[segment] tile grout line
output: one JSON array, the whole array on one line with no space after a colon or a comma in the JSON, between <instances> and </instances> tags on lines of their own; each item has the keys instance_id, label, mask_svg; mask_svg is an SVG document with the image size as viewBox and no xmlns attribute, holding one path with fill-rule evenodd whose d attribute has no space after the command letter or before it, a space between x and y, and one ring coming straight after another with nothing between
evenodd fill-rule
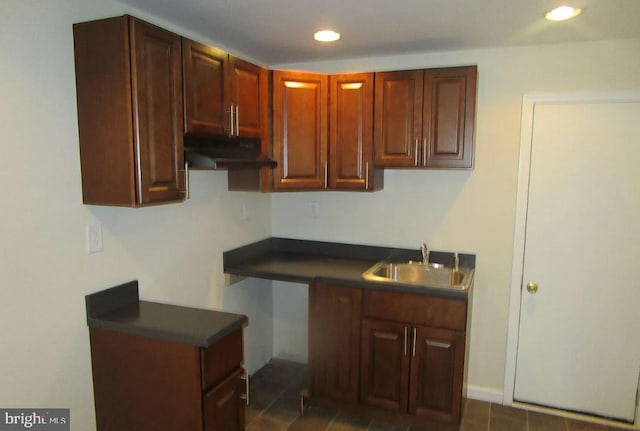
<instances>
[{"instance_id":1,"label":"tile grout line","mask_svg":"<svg viewBox=\"0 0 640 431\"><path fill-rule=\"evenodd\" d=\"M489 413L487 423L487 431L491 431L491 425L492 409L493 403L489 403Z\"/></svg>"},{"instance_id":2,"label":"tile grout line","mask_svg":"<svg viewBox=\"0 0 640 431\"><path fill-rule=\"evenodd\" d=\"M245 424L245 426L249 426L251 423L255 422L267 412L281 397L286 391L288 387L287 385L285 388L278 392L276 396L266 405L264 409L259 412L254 418L253 420ZM291 425L290 423L289 426Z\"/></svg>"},{"instance_id":3,"label":"tile grout line","mask_svg":"<svg viewBox=\"0 0 640 431\"><path fill-rule=\"evenodd\" d=\"M327 425L324 430L324 431L328 431L331 425L334 421L337 416L337 412L331 419L331 420Z\"/></svg>"}]
</instances>

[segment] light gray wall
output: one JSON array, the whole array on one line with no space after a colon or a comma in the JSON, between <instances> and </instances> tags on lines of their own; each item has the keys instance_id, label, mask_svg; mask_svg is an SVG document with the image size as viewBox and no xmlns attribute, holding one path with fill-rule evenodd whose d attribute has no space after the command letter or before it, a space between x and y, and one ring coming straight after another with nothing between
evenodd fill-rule
<instances>
[{"instance_id":1,"label":"light gray wall","mask_svg":"<svg viewBox=\"0 0 640 431\"><path fill-rule=\"evenodd\" d=\"M321 71L377 70L478 63L480 75L478 101L476 170L469 172L431 171L387 171L385 190L374 194L340 193L290 193L270 195L227 192L224 172L192 172L192 199L184 204L132 209L82 206L81 200L71 23L129 13L204 42L208 40L112 0L5 0L0 3L0 63L2 138L0 177L5 186L0 227L2 242L0 261L0 352L0 407L71 407L74 430L95 429L87 328L85 324L84 295L132 279L139 279L143 299L245 312L251 321L246 333L246 362L251 372L274 354L302 360L306 357L306 288L302 285L277 283L272 294L271 282L249 279L231 287L224 287L221 251L272 235L414 247L426 238L433 249L472 251L479 255L472 333L470 383L485 393L502 390L516 185L521 97L524 93L640 89L640 40L405 56L286 66ZM85 227L91 222L102 222L105 252L88 256L85 249ZM319 202L319 218L310 218L310 203ZM239 221L242 203L248 207L250 220Z\"/></svg>"},{"instance_id":2,"label":"light gray wall","mask_svg":"<svg viewBox=\"0 0 640 431\"><path fill-rule=\"evenodd\" d=\"M229 288L223 286L222 251L270 236L270 196L253 193L229 193L225 172L192 172L191 200L185 203L140 209L82 206L76 113L72 27L73 22L131 13L186 35L183 31L111 0L4 0L0 2L0 73L1 91L0 116L2 123L0 178L5 186L1 203L0 236L2 243L0 258L0 407L70 407L73 430L95 430L88 333L85 321L84 295L133 279L138 279L143 299L243 312L249 316L250 324L245 333L246 368L253 372L272 356L272 296L270 281L249 280ZM85 250L85 225L95 222L103 224L104 252L90 255ZM243 202L249 210L250 220L239 221Z\"/></svg>"},{"instance_id":3,"label":"light gray wall","mask_svg":"<svg viewBox=\"0 0 640 431\"><path fill-rule=\"evenodd\" d=\"M385 170L385 190L372 194L345 192L288 193L274 194L272 200L272 234L276 236L418 248L425 239L432 249L466 251L478 254L471 334L469 385L470 395L501 401L504 377L519 148L522 96L528 93L592 92L618 90L640 90L640 39L620 41L477 50L432 54L279 65L274 68L335 72L366 70L386 70L476 64L479 72L477 107L475 167L472 171L429 171ZM273 344L293 357L306 347L292 344L295 339L277 330L298 327L289 322L281 327L276 324L274 337L288 344ZM303 307L302 299L290 296L278 285L274 285L274 299L282 309ZM311 202L319 203L319 217L311 217ZM274 323L281 318L275 313Z\"/></svg>"}]
</instances>

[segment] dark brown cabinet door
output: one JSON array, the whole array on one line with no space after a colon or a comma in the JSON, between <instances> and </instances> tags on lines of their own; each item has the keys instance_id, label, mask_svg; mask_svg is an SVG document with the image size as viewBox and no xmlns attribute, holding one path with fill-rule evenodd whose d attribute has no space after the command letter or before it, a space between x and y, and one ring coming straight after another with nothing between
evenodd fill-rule
<instances>
[{"instance_id":1,"label":"dark brown cabinet door","mask_svg":"<svg viewBox=\"0 0 640 431\"><path fill-rule=\"evenodd\" d=\"M364 404L399 412L406 412L408 404L409 368L410 363L409 326L401 323L364 319L362 323L362 340L361 386L360 401Z\"/></svg>"},{"instance_id":2,"label":"dark brown cabinet door","mask_svg":"<svg viewBox=\"0 0 640 431\"><path fill-rule=\"evenodd\" d=\"M196 135L221 136L237 136L262 138L268 119L267 107L268 97L268 79L266 70L258 66L232 56L219 49L182 38L183 53L184 95L185 106L184 113L185 133Z\"/></svg>"},{"instance_id":3,"label":"dark brown cabinet door","mask_svg":"<svg viewBox=\"0 0 640 431\"><path fill-rule=\"evenodd\" d=\"M130 32L133 36L132 46L134 54L132 63L134 103L134 122L137 126L138 167L139 171L138 192L139 203L144 204L176 200L180 199L183 193L180 184L180 170L183 164L183 152L182 147L183 131L182 126L181 57L180 36L132 18Z\"/></svg>"},{"instance_id":4,"label":"dark brown cabinet door","mask_svg":"<svg viewBox=\"0 0 640 431\"><path fill-rule=\"evenodd\" d=\"M274 71L273 76L273 153L278 164L273 173L275 190L315 189L325 189L327 184L327 75Z\"/></svg>"},{"instance_id":5,"label":"dark brown cabinet door","mask_svg":"<svg viewBox=\"0 0 640 431\"><path fill-rule=\"evenodd\" d=\"M474 128L477 66L461 67L426 70L424 78L424 96L422 128L423 137L422 156L422 166L436 168L473 168Z\"/></svg>"},{"instance_id":6,"label":"dark brown cabinet door","mask_svg":"<svg viewBox=\"0 0 640 431\"><path fill-rule=\"evenodd\" d=\"M204 395L203 405L204 411L204 431L244 431L245 413L245 401L243 396L247 396L244 392L245 388L242 378L244 371L240 369L219 385L214 388Z\"/></svg>"},{"instance_id":7,"label":"dark brown cabinet door","mask_svg":"<svg viewBox=\"0 0 640 431\"><path fill-rule=\"evenodd\" d=\"M419 149L422 133L421 125L422 121L423 76L423 70L412 70L380 73L375 73L375 111L374 128L375 161L377 166L388 167L412 167L419 165Z\"/></svg>"},{"instance_id":8,"label":"dark brown cabinet door","mask_svg":"<svg viewBox=\"0 0 640 431\"><path fill-rule=\"evenodd\" d=\"M199 348L186 344L128 334L110 330L90 328L91 366L95 406L96 426L98 431L121 431L125 430L148 431L164 430L169 431L202 431L201 407L202 397L200 378Z\"/></svg>"},{"instance_id":9,"label":"dark brown cabinet door","mask_svg":"<svg viewBox=\"0 0 640 431\"><path fill-rule=\"evenodd\" d=\"M197 135L221 135L230 133L230 112L225 100L226 82L225 72L228 57L227 53L213 47L182 38L183 60L184 106L184 115L185 133Z\"/></svg>"},{"instance_id":10,"label":"dark brown cabinet door","mask_svg":"<svg viewBox=\"0 0 640 431\"><path fill-rule=\"evenodd\" d=\"M461 403L464 361L465 338L464 333L418 326L412 328L413 345L412 350L409 408L409 412L416 415L447 422L459 422L461 413Z\"/></svg>"},{"instance_id":11,"label":"dark brown cabinet door","mask_svg":"<svg viewBox=\"0 0 640 431\"><path fill-rule=\"evenodd\" d=\"M476 66L376 73L374 134L375 156L376 165L383 167L410 167L456 169L473 168L475 107L477 70Z\"/></svg>"},{"instance_id":12,"label":"dark brown cabinet door","mask_svg":"<svg viewBox=\"0 0 640 431\"><path fill-rule=\"evenodd\" d=\"M374 185L372 149L373 95L373 73L368 73L356 74L334 75L329 77L330 87L329 94L330 104L329 139L330 143L329 160L329 187L333 189L360 190L372 189Z\"/></svg>"},{"instance_id":13,"label":"dark brown cabinet door","mask_svg":"<svg viewBox=\"0 0 640 431\"><path fill-rule=\"evenodd\" d=\"M311 362L311 376L314 395L326 396L339 400L351 402L357 402L359 389L360 333L361 289L319 283L311 286L310 296L312 305L311 354L313 358Z\"/></svg>"},{"instance_id":14,"label":"dark brown cabinet door","mask_svg":"<svg viewBox=\"0 0 640 431\"><path fill-rule=\"evenodd\" d=\"M253 137L262 138L264 133L267 128L266 124L268 120L267 106L268 98L268 73L266 69L229 55L227 74L229 88L228 92L229 96L227 102L235 111L234 125L236 126L236 135L247 137Z\"/></svg>"},{"instance_id":15,"label":"dark brown cabinet door","mask_svg":"<svg viewBox=\"0 0 640 431\"><path fill-rule=\"evenodd\" d=\"M183 130L182 122L181 59L180 39L177 35L128 16L74 24L74 37L80 152L84 204L98 205L137 206L182 200Z\"/></svg>"}]
</instances>

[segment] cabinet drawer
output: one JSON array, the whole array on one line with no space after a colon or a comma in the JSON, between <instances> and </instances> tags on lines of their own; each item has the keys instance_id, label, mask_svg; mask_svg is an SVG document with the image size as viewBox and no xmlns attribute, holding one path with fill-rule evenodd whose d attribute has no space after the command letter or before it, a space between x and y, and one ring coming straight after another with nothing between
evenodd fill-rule
<instances>
[{"instance_id":1,"label":"cabinet drawer","mask_svg":"<svg viewBox=\"0 0 640 431\"><path fill-rule=\"evenodd\" d=\"M434 327L438 327L461 331L466 331L466 312L467 304L465 300L442 298L409 293L368 290L363 290L363 305L362 310L364 316L393 321L408 322Z\"/></svg>"},{"instance_id":2,"label":"cabinet drawer","mask_svg":"<svg viewBox=\"0 0 640 431\"><path fill-rule=\"evenodd\" d=\"M244 431L245 427L245 403L246 397L244 381L241 379L244 374L244 369L239 369L224 381L212 389L203 396L204 420L204 431Z\"/></svg>"},{"instance_id":3,"label":"cabinet drawer","mask_svg":"<svg viewBox=\"0 0 640 431\"><path fill-rule=\"evenodd\" d=\"M202 379L202 384L203 390L207 390L219 382L233 371L240 367L243 361L243 346L242 329L238 329L212 345L205 349L201 349Z\"/></svg>"}]
</instances>

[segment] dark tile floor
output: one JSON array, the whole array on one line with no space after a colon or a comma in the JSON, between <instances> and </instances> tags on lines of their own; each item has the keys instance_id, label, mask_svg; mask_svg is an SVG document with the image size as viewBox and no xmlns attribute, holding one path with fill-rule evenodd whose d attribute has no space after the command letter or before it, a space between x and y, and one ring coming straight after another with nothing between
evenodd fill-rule
<instances>
[{"instance_id":1,"label":"dark tile floor","mask_svg":"<svg viewBox=\"0 0 640 431\"><path fill-rule=\"evenodd\" d=\"M437 428L423 429L379 422L374 420L342 414L312 406L305 407L303 416L299 415L300 404L299 391L307 385L307 369L305 365L273 358L268 364L253 375L251 379L250 403L246 411L246 431L283 431L287 430L326 431L441 431ZM460 431L614 431L616 428L523 410L485 402L467 399L465 403Z\"/></svg>"}]
</instances>

